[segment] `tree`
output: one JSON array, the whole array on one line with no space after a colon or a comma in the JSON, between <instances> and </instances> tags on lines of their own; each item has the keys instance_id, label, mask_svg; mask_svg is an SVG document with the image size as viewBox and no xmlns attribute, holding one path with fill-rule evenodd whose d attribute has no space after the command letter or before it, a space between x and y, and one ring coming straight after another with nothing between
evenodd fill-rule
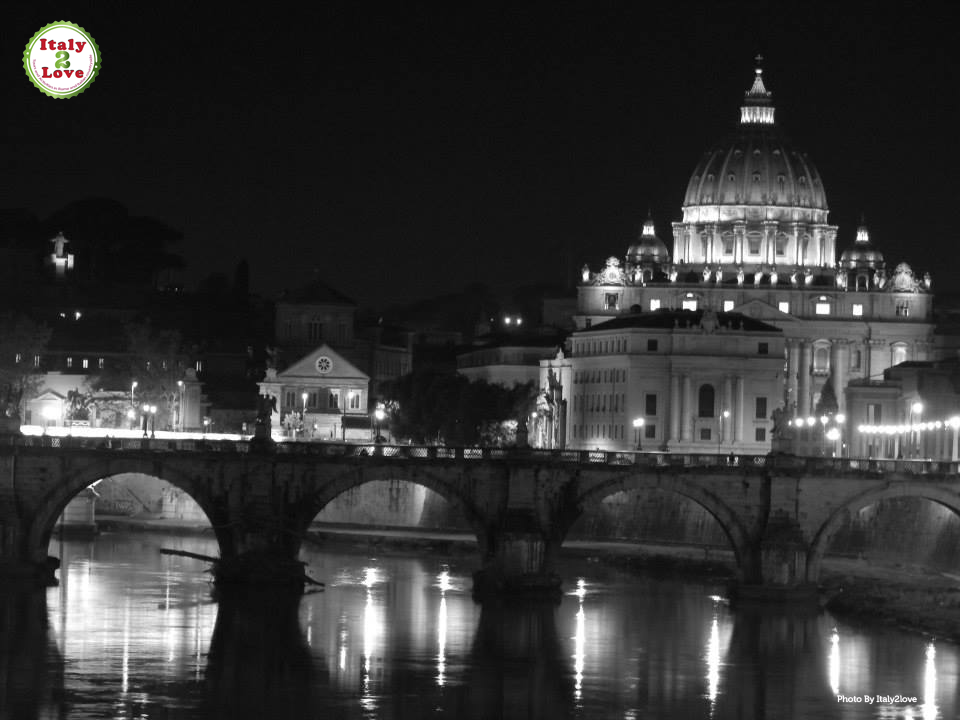
<instances>
[{"instance_id":1,"label":"tree","mask_svg":"<svg viewBox=\"0 0 960 720\"><path fill-rule=\"evenodd\" d=\"M126 361L98 378L98 385L112 389L130 389L130 400L136 412L141 412L143 404L157 407L155 422L158 427L174 427L180 395L179 381L183 381L188 359L180 333L176 330L158 329L147 323L130 323L124 328L127 338Z\"/></svg>"},{"instance_id":2,"label":"tree","mask_svg":"<svg viewBox=\"0 0 960 720\"><path fill-rule=\"evenodd\" d=\"M428 370L409 374L391 383L384 391L391 432L395 437L406 438L419 443L443 440L450 445L497 444L509 444L515 441L516 422L527 416L533 408L535 390L532 383L509 388L480 381L470 381L462 375Z\"/></svg>"},{"instance_id":3,"label":"tree","mask_svg":"<svg viewBox=\"0 0 960 720\"><path fill-rule=\"evenodd\" d=\"M19 424L24 422L25 405L37 392L42 381L42 375L35 360L45 349L50 337L50 329L38 324L26 316L12 313L0 314L0 415Z\"/></svg>"}]
</instances>

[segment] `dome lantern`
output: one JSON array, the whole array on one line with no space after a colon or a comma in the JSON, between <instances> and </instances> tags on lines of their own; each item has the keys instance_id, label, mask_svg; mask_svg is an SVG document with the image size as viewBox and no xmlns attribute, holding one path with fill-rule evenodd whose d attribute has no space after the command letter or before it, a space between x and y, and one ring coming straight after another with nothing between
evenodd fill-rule
<instances>
[{"instance_id":1,"label":"dome lantern","mask_svg":"<svg viewBox=\"0 0 960 720\"><path fill-rule=\"evenodd\" d=\"M772 104L772 93L765 88L762 77L763 70L761 65L763 56L757 54L756 58L755 77L751 87L745 94L745 102L741 109L741 124L773 125L775 109Z\"/></svg>"}]
</instances>

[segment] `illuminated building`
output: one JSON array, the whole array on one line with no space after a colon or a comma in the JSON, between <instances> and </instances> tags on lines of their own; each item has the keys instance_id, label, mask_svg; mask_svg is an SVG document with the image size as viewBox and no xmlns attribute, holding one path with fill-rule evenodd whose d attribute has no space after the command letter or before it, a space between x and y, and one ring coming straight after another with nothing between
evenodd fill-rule
<instances>
[{"instance_id":1,"label":"illuminated building","mask_svg":"<svg viewBox=\"0 0 960 720\"><path fill-rule=\"evenodd\" d=\"M657 396L672 398L670 407L679 409L679 436L656 437L658 446L670 449L691 449L684 437L696 442L698 424L694 406L676 402L688 382L694 398L709 385L712 390L749 382L741 361L715 354L710 342L689 341L683 353L715 364L714 379L699 378L677 358L637 355L635 347L586 356L576 350L589 346L588 336L611 320L640 319L683 310L739 313L781 330L783 350L768 350L780 361L775 372L779 386L769 397L767 411L786 420L827 411L842 416L846 411L846 388L850 382L879 377L890 367L906 361L925 361L933 358L931 275L917 276L905 262L890 271L882 253L873 245L866 223L861 223L850 246L837 259L837 245L844 231L829 223L824 185L810 157L787 142L777 123L771 94L766 88L759 66L742 105L737 129L726 139L707 150L691 175L682 204L682 220L673 223L673 252L657 237L653 220L648 218L637 241L628 248L625 258L609 257L599 271L582 268L571 354L566 360L574 376L586 368L608 374L629 362L639 377L649 377L646 362L662 379ZM645 390L628 392L624 418L643 417ZM741 426L756 410L735 391L729 410ZM574 437L572 419L557 433L569 447L593 447L596 443ZM541 388L547 388L550 361L541 363ZM775 425L772 421L767 424L766 448ZM629 437L616 444L624 449L632 446ZM569 398L575 389L568 385L563 392Z\"/></svg>"},{"instance_id":2,"label":"illuminated building","mask_svg":"<svg viewBox=\"0 0 960 720\"><path fill-rule=\"evenodd\" d=\"M371 427L368 413L369 377L328 345L322 344L279 373L275 368L268 368L265 379L259 383L260 393L276 399L276 406L271 423L274 436L298 440L319 440L370 439Z\"/></svg>"}]
</instances>

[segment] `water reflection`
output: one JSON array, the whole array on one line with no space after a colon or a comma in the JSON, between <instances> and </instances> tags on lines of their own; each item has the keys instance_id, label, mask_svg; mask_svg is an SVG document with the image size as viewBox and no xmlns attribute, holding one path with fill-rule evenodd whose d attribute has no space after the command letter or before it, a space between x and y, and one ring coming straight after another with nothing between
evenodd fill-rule
<instances>
[{"instance_id":1,"label":"water reflection","mask_svg":"<svg viewBox=\"0 0 960 720\"><path fill-rule=\"evenodd\" d=\"M959 658L956 646L930 642L892 630L865 630L824 615L801 616L727 605L709 585L629 576L596 564L567 562L562 573L576 580L560 604L475 604L471 598L470 562L399 556L380 557L316 552L306 558L312 575L327 581L326 592L301 597L228 595L213 603L203 563L158 555L160 545L213 555L212 541L143 536L123 539L104 537L91 544L68 543L64 548L61 586L31 597L7 596L0 604L0 717L85 717L190 719L211 717L464 718L514 717L641 718L888 718L930 720L956 717ZM837 692L852 695L887 693L918 696L915 704L859 706L837 703Z\"/></svg>"},{"instance_id":2,"label":"water reflection","mask_svg":"<svg viewBox=\"0 0 960 720\"><path fill-rule=\"evenodd\" d=\"M0 588L0 718L65 718L66 708L64 701L64 662L48 628L48 611L45 590L6 588Z\"/></svg>"},{"instance_id":3,"label":"water reflection","mask_svg":"<svg viewBox=\"0 0 960 720\"><path fill-rule=\"evenodd\" d=\"M290 592L262 590L231 591L219 594L219 609L211 643L206 674L207 694L206 699L207 715L220 718L252 717L314 718L323 712L318 700L318 684L323 684L327 672L311 654L299 621L300 595Z\"/></svg>"}]
</instances>

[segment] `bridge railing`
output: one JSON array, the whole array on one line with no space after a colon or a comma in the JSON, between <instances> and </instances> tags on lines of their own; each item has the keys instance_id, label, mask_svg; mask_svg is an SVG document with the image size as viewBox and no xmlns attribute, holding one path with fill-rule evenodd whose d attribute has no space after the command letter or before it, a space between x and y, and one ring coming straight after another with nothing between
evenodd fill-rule
<instances>
[{"instance_id":1,"label":"bridge railing","mask_svg":"<svg viewBox=\"0 0 960 720\"><path fill-rule=\"evenodd\" d=\"M500 460L530 460L559 463L654 467L724 467L733 469L768 468L790 471L829 473L862 472L916 475L937 474L960 474L960 462L947 460L804 457L784 454L746 455L715 453L684 453L490 447L457 447L428 445L401 445L316 442L281 442L270 446L273 453L287 456L414 459L463 461ZM238 454L251 452L252 444L247 441L176 439L0 435L0 446L87 450Z\"/></svg>"}]
</instances>

